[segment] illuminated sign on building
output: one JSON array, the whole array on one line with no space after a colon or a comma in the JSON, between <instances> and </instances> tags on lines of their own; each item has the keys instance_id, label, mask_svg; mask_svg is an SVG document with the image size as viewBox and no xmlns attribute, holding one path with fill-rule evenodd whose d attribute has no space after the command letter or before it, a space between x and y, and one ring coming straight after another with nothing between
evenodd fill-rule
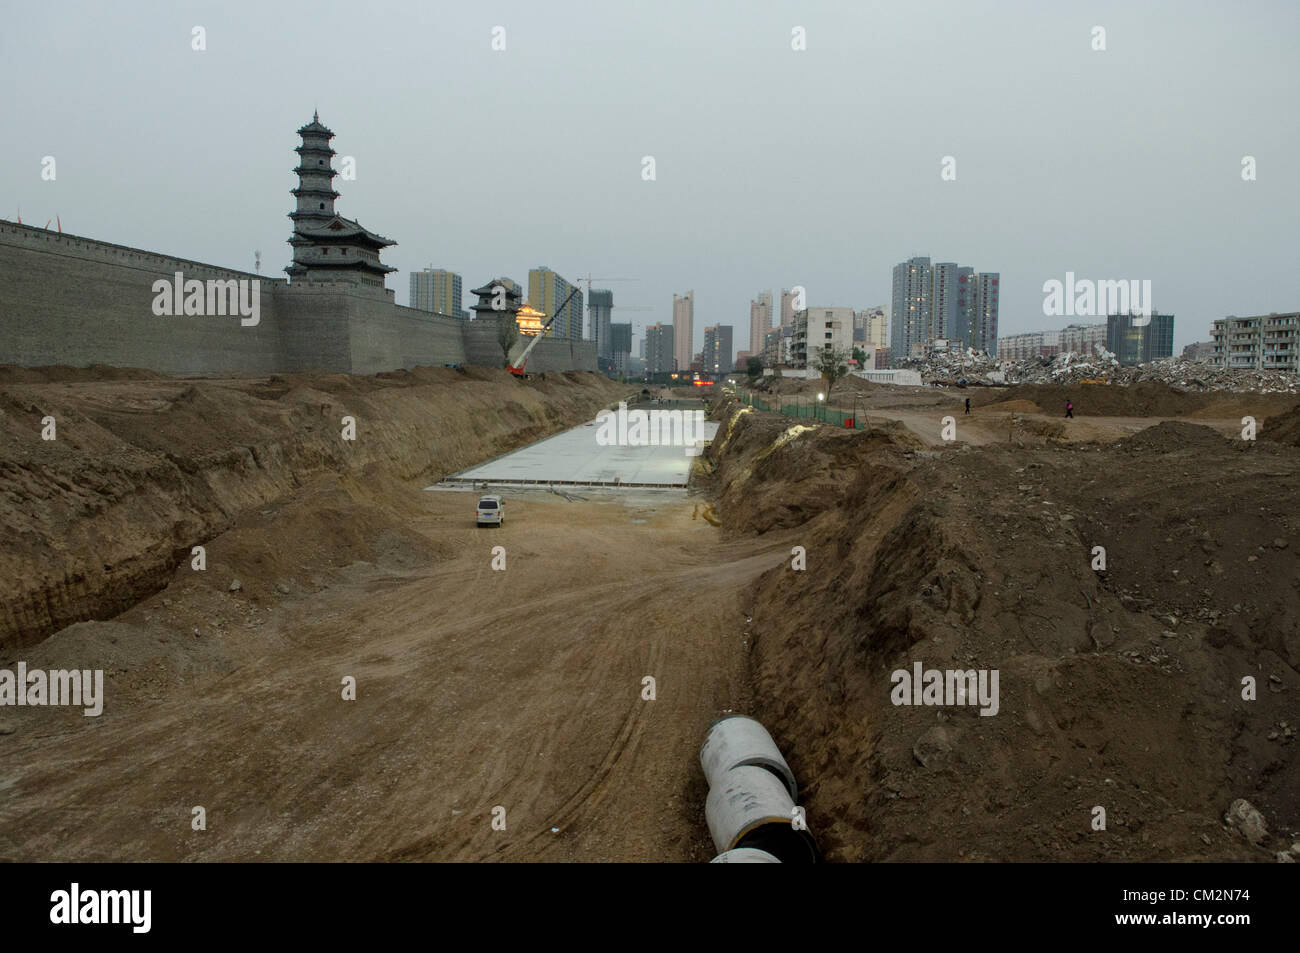
<instances>
[{"instance_id":1,"label":"illuminated sign on building","mask_svg":"<svg viewBox=\"0 0 1300 953\"><path fill-rule=\"evenodd\" d=\"M542 330L543 322L546 317L545 313L532 308L529 304L525 303L515 316L521 335L532 337L539 335Z\"/></svg>"}]
</instances>

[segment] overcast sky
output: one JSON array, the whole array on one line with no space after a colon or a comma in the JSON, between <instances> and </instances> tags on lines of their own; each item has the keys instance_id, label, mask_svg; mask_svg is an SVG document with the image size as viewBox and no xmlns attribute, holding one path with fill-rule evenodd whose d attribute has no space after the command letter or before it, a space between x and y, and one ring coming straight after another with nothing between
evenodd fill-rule
<instances>
[{"instance_id":1,"label":"overcast sky","mask_svg":"<svg viewBox=\"0 0 1300 953\"><path fill-rule=\"evenodd\" d=\"M749 300L762 290L804 285L810 305L889 306L891 266L917 253L1001 273L1001 334L1061 326L1076 319L1043 317L1043 283L1051 278L1151 279L1156 309L1175 313L1176 346L1206 338L1213 318L1300 309L1300 4L1292 2L717 2L428 2L4 3L0 29L0 217L41 225L58 214L67 232L250 271L260 248L264 274L279 276L289 260L295 132L318 108L340 154L356 157L356 181L337 181L338 211L398 243L384 254L399 304L407 301L409 271L431 265L461 272L467 290L501 273L525 283L528 269L545 263L566 277L637 278L611 284L616 304L654 309L620 315L636 327L671 318L672 293L695 289L695 348L707 323L734 324L737 350L747 347ZM940 179L942 157L956 158L956 181ZM1242 181L1243 156L1256 158L1257 180ZM45 155L56 158L56 181L40 178ZM654 156L656 180L642 179L642 157ZM504 26L506 50L492 50L493 27ZM205 28L206 50L192 50L193 27ZM795 26L806 32L806 50L791 49ZM1094 51L1093 27L1105 28L1105 51Z\"/></svg>"}]
</instances>

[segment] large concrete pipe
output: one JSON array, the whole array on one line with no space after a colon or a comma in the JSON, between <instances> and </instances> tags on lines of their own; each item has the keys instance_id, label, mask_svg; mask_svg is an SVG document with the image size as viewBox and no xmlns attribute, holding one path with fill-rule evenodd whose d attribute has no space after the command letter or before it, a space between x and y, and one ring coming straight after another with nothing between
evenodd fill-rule
<instances>
[{"instance_id":1,"label":"large concrete pipe","mask_svg":"<svg viewBox=\"0 0 1300 953\"><path fill-rule=\"evenodd\" d=\"M738 848L721 853L709 863L780 863L779 859L765 851L753 848Z\"/></svg>"},{"instance_id":2,"label":"large concrete pipe","mask_svg":"<svg viewBox=\"0 0 1300 953\"><path fill-rule=\"evenodd\" d=\"M720 853L744 846L767 851L784 863L806 863L818 860L816 846L809 832L794 826L794 802L781 779L765 767L739 766L712 782L706 801L706 820L716 848Z\"/></svg>"},{"instance_id":3,"label":"large concrete pipe","mask_svg":"<svg viewBox=\"0 0 1300 953\"><path fill-rule=\"evenodd\" d=\"M710 788L715 787L728 771L739 766L757 766L770 772L778 778L786 789L792 801L797 801L798 793L794 775L768 732L757 720L743 715L729 715L714 722L707 734L700 751L701 764Z\"/></svg>"}]
</instances>

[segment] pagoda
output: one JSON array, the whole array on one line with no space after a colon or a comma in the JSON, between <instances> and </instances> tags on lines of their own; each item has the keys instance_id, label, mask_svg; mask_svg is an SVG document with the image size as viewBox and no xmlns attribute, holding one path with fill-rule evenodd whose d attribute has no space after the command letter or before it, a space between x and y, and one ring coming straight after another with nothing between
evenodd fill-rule
<instances>
[{"instance_id":1,"label":"pagoda","mask_svg":"<svg viewBox=\"0 0 1300 953\"><path fill-rule=\"evenodd\" d=\"M470 292L478 297L478 303L471 307L476 319L481 320L490 314L499 316L503 312L516 319L522 307L521 294L514 282L504 278L498 278ZM502 308L493 308L493 302L498 298L495 290L498 286L502 288L501 300Z\"/></svg>"},{"instance_id":2,"label":"pagoda","mask_svg":"<svg viewBox=\"0 0 1300 953\"><path fill-rule=\"evenodd\" d=\"M289 242L293 247L293 263L285 268L292 281L343 281L383 288L386 274L396 271L380 262L380 250L395 243L336 213L333 202L340 196L331 183L337 174L331 164L335 153L329 143L335 134L321 123L317 112L310 123L297 130L303 144L295 149L300 158L294 172L299 176L299 186L291 191L297 201L296 210L289 214L295 228Z\"/></svg>"}]
</instances>

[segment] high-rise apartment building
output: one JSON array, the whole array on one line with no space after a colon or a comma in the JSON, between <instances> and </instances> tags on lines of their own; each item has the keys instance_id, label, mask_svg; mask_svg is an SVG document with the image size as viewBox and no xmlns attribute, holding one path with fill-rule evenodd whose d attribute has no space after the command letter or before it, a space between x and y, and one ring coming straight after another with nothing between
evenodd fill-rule
<instances>
[{"instance_id":1,"label":"high-rise apartment building","mask_svg":"<svg viewBox=\"0 0 1300 953\"><path fill-rule=\"evenodd\" d=\"M1290 312L1247 317L1230 316L1213 321L1211 335L1212 339L1211 364L1220 367L1300 371L1300 312Z\"/></svg>"},{"instance_id":2,"label":"high-rise apartment building","mask_svg":"<svg viewBox=\"0 0 1300 953\"><path fill-rule=\"evenodd\" d=\"M968 340L969 313L961 306L964 296L959 294L959 271L971 273L974 269L964 268L953 262L932 264L931 321L929 335L932 340L946 340L964 346Z\"/></svg>"},{"instance_id":3,"label":"high-rise apartment building","mask_svg":"<svg viewBox=\"0 0 1300 953\"><path fill-rule=\"evenodd\" d=\"M796 296L794 292L782 289L780 301L780 322L781 326L792 326L795 322L795 314Z\"/></svg>"},{"instance_id":4,"label":"high-rise apartment building","mask_svg":"<svg viewBox=\"0 0 1300 953\"><path fill-rule=\"evenodd\" d=\"M869 353L876 347L886 346L888 339L888 323L883 305L856 311L853 316L853 346L861 348Z\"/></svg>"},{"instance_id":5,"label":"high-rise apartment building","mask_svg":"<svg viewBox=\"0 0 1300 953\"><path fill-rule=\"evenodd\" d=\"M684 295L673 295L673 354L676 365L673 369L680 371L688 371L693 361L693 289Z\"/></svg>"},{"instance_id":6,"label":"high-rise apartment building","mask_svg":"<svg viewBox=\"0 0 1300 953\"><path fill-rule=\"evenodd\" d=\"M954 316L954 333L968 347L973 339L971 328L973 322L976 285L974 268L966 266L958 266L956 270L956 304Z\"/></svg>"},{"instance_id":7,"label":"high-rise apartment building","mask_svg":"<svg viewBox=\"0 0 1300 953\"><path fill-rule=\"evenodd\" d=\"M588 304L589 314L589 325L597 345L597 356L601 359L612 359L613 353L610 331L613 303L612 291L603 289L593 289L590 293L590 299Z\"/></svg>"},{"instance_id":8,"label":"high-rise apartment building","mask_svg":"<svg viewBox=\"0 0 1300 953\"><path fill-rule=\"evenodd\" d=\"M971 274L970 279L975 285L975 293L970 307L969 326L969 336L965 343L976 351L983 351L991 357L996 356L997 350L999 303L999 273L988 273L980 272Z\"/></svg>"},{"instance_id":9,"label":"high-rise apartment building","mask_svg":"<svg viewBox=\"0 0 1300 953\"><path fill-rule=\"evenodd\" d=\"M410 274L410 287L409 306L416 309L466 319L470 316L462 304L462 276L456 273L431 267Z\"/></svg>"},{"instance_id":10,"label":"high-rise apartment building","mask_svg":"<svg viewBox=\"0 0 1300 953\"><path fill-rule=\"evenodd\" d=\"M644 351L647 374L657 374L672 372L675 368L674 327L657 323L646 328Z\"/></svg>"},{"instance_id":11,"label":"high-rise apartment building","mask_svg":"<svg viewBox=\"0 0 1300 953\"><path fill-rule=\"evenodd\" d=\"M725 325L706 326L704 333L704 346L701 363L705 373L717 373L726 374L732 372L733 338L733 327Z\"/></svg>"},{"instance_id":12,"label":"high-rise apartment building","mask_svg":"<svg viewBox=\"0 0 1300 953\"><path fill-rule=\"evenodd\" d=\"M932 268L929 258L918 256L894 266L892 277L892 306L891 353L894 363L910 357L915 344L922 344L929 338L931 323Z\"/></svg>"},{"instance_id":13,"label":"high-rise apartment building","mask_svg":"<svg viewBox=\"0 0 1300 953\"><path fill-rule=\"evenodd\" d=\"M765 333L773 327L773 301L771 292L761 292L750 304L749 352L754 355L761 354Z\"/></svg>"},{"instance_id":14,"label":"high-rise apartment building","mask_svg":"<svg viewBox=\"0 0 1300 953\"><path fill-rule=\"evenodd\" d=\"M1172 357L1174 315L1153 313L1148 317L1133 314L1107 315L1107 349L1114 353L1122 367Z\"/></svg>"},{"instance_id":15,"label":"high-rise apartment building","mask_svg":"<svg viewBox=\"0 0 1300 953\"><path fill-rule=\"evenodd\" d=\"M982 349L991 355L996 351L999 287L999 273L979 273L972 268L949 262L931 264L929 257L917 256L894 267L892 277L892 330L890 342L891 356L897 361L921 352L930 341L947 340L949 347Z\"/></svg>"},{"instance_id":16,"label":"high-rise apartment building","mask_svg":"<svg viewBox=\"0 0 1300 953\"><path fill-rule=\"evenodd\" d=\"M609 324L607 338L609 342L610 357L615 373L618 377L625 377L628 372L632 346L632 326L630 322Z\"/></svg>"},{"instance_id":17,"label":"high-rise apartment building","mask_svg":"<svg viewBox=\"0 0 1300 953\"><path fill-rule=\"evenodd\" d=\"M583 296L580 290L568 297L575 287L545 265L529 271L528 303L548 316L555 316L548 332L549 336L574 340L583 340ZM563 304L563 309L557 313Z\"/></svg>"}]
</instances>

